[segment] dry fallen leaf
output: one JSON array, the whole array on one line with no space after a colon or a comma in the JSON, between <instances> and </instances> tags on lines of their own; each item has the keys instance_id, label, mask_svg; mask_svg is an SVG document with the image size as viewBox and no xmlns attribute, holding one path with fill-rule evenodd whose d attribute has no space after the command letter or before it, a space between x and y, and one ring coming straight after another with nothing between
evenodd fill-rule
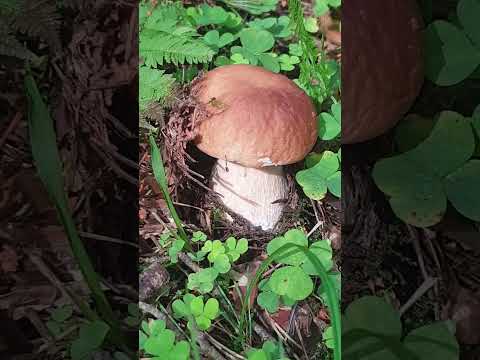
<instances>
[{"instance_id":1,"label":"dry fallen leaf","mask_svg":"<svg viewBox=\"0 0 480 360\"><path fill-rule=\"evenodd\" d=\"M18 264L18 258L17 254L13 248L8 245L4 245L2 250L0 252L0 270L6 273L12 272L16 272Z\"/></svg>"}]
</instances>

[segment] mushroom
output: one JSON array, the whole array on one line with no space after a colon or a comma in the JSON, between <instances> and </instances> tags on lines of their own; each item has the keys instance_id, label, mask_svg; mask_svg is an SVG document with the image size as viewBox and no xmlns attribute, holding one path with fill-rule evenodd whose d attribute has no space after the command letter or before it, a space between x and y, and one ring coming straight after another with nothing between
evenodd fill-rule
<instances>
[{"instance_id":1,"label":"mushroom","mask_svg":"<svg viewBox=\"0 0 480 360\"><path fill-rule=\"evenodd\" d=\"M342 143L347 144L369 140L384 133L393 127L408 110L417 96L423 83L423 49L422 38L423 23L416 0L371 0L367 1L352 1L342 7L342 84L345 85L342 90Z\"/></svg>"},{"instance_id":2,"label":"mushroom","mask_svg":"<svg viewBox=\"0 0 480 360\"><path fill-rule=\"evenodd\" d=\"M208 114L206 118L196 125L197 135L194 143L203 152L218 159L212 171L211 188L221 196L221 200L228 209L264 230L272 230L281 218L289 191L289 187L282 166L300 161L311 151L317 140L317 130L315 109L309 97L292 81L286 77L253 65L227 65L215 69L207 73L194 87L193 92L200 104L204 105Z\"/></svg>"}]
</instances>

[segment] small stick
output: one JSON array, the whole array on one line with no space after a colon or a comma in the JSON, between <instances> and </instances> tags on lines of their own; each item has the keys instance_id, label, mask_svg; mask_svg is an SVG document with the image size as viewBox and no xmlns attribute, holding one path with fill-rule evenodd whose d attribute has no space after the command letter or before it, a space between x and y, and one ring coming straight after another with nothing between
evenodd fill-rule
<instances>
[{"instance_id":1,"label":"small stick","mask_svg":"<svg viewBox=\"0 0 480 360\"><path fill-rule=\"evenodd\" d=\"M432 277L428 277L414 293L404 305L400 308L399 313L402 317L404 313L421 297L433 286L437 283L438 279Z\"/></svg>"}]
</instances>

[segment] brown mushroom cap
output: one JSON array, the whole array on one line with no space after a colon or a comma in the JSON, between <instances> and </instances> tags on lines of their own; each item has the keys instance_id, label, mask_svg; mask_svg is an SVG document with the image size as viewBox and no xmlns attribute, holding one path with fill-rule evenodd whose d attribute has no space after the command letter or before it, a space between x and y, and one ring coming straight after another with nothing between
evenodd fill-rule
<instances>
[{"instance_id":1,"label":"brown mushroom cap","mask_svg":"<svg viewBox=\"0 0 480 360\"><path fill-rule=\"evenodd\" d=\"M422 30L423 24L416 0L371 0L367 1L350 1L342 7L342 82L343 86L342 97L342 144L355 143L371 139L385 132L394 126L408 110L417 96L423 83L423 57Z\"/></svg>"},{"instance_id":2,"label":"brown mushroom cap","mask_svg":"<svg viewBox=\"0 0 480 360\"><path fill-rule=\"evenodd\" d=\"M195 142L199 149L209 155L218 159L227 160L248 167L258 168L265 166L290 164L302 160L312 149L317 139L317 129L315 109L308 96L292 81L285 76L273 73L260 67L249 65L227 65L215 69L207 73L195 86L193 92L209 113L208 117L200 122L197 127L198 133Z\"/></svg>"}]
</instances>

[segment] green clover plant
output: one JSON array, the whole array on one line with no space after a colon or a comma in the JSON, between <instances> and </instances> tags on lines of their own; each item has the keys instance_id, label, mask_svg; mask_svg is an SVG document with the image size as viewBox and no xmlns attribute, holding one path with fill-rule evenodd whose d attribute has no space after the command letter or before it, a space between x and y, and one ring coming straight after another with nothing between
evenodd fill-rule
<instances>
[{"instance_id":1,"label":"green clover plant","mask_svg":"<svg viewBox=\"0 0 480 360\"><path fill-rule=\"evenodd\" d=\"M391 305L380 298L372 296L365 296L350 304L345 311L342 322L342 357L346 360L368 359L373 360L401 360L405 359L420 360L440 359L445 360L457 360L459 356L459 346L454 335L450 330L449 322L439 321L416 329L405 335L403 334L402 325L399 314Z\"/></svg>"},{"instance_id":2,"label":"green clover plant","mask_svg":"<svg viewBox=\"0 0 480 360\"><path fill-rule=\"evenodd\" d=\"M318 135L321 140L330 140L334 139L338 137L341 131L341 102L336 102L331 105L330 112L323 112L318 115Z\"/></svg>"},{"instance_id":3,"label":"green clover plant","mask_svg":"<svg viewBox=\"0 0 480 360\"><path fill-rule=\"evenodd\" d=\"M308 197L314 200L320 200L324 198L328 190L337 197L341 197L341 173L340 168L341 154L340 152L336 154L330 151L325 151L321 154L311 154L305 163L312 166L304 170L297 172L296 177L297 182L299 183Z\"/></svg>"},{"instance_id":4,"label":"green clover plant","mask_svg":"<svg viewBox=\"0 0 480 360\"><path fill-rule=\"evenodd\" d=\"M439 116L433 129L428 138L412 149L402 154L381 160L376 163L373 172L374 181L383 192L390 197L389 201L392 208L397 217L412 225L422 227L429 227L439 222L443 217L447 208L447 200L464 216L475 221L480 221L480 192L478 188L478 180L480 176L480 160L472 158L476 147L474 131L480 136L477 119L466 118L456 112L444 111Z\"/></svg>"},{"instance_id":5,"label":"green clover plant","mask_svg":"<svg viewBox=\"0 0 480 360\"><path fill-rule=\"evenodd\" d=\"M231 49L232 54L241 54L243 58L247 59L251 65L261 65L271 71L278 73L280 70L280 65L277 59L269 52L273 47L275 43L275 38L269 31L261 29L252 28L248 28L241 31L239 35L240 37L241 46L233 46Z\"/></svg>"},{"instance_id":6,"label":"green clover plant","mask_svg":"<svg viewBox=\"0 0 480 360\"><path fill-rule=\"evenodd\" d=\"M214 298L209 298L204 304L203 296L196 297L191 294L185 294L182 300L175 300L172 305L172 308L176 317L189 319L193 316L195 323L199 330L205 331L210 329L212 321L217 318L220 312L219 307L219 302ZM193 325L190 319L189 321L188 319L187 328L192 329Z\"/></svg>"},{"instance_id":7,"label":"green clover plant","mask_svg":"<svg viewBox=\"0 0 480 360\"><path fill-rule=\"evenodd\" d=\"M480 16L480 2L476 0L460 0L457 5L457 15L459 26L444 20L436 20L429 24L425 31L426 55L426 74L427 78L436 84L442 86L451 86L464 80L470 76L480 65L480 31L478 25L478 19Z\"/></svg>"},{"instance_id":8,"label":"green clover plant","mask_svg":"<svg viewBox=\"0 0 480 360\"><path fill-rule=\"evenodd\" d=\"M260 293L257 299L257 303L263 308L270 312L276 312L281 301L285 306L291 306L297 301L307 298L313 291L313 282L310 276L319 276L316 269L304 252L296 252L292 254L275 260L279 264L287 265L274 271L268 281L262 281L259 285ZM308 247L308 240L304 232L298 229L291 229L282 236L277 237L271 240L267 246L267 253L271 255L284 246L288 244L292 244L304 247ZM332 268L332 250L330 244L325 239L311 244L309 249L320 262L327 271Z\"/></svg>"},{"instance_id":9,"label":"green clover plant","mask_svg":"<svg viewBox=\"0 0 480 360\"><path fill-rule=\"evenodd\" d=\"M325 14L331 8L336 8L340 7L341 3L341 0L315 0L313 9L316 16L320 16Z\"/></svg>"},{"instance_id":10,"label":"green clover plant","mask_svg":"<svg viewBox=\"0 0 480 360\"><path fill-rule=\"evenodd\" d=\"M97 320L95 321L80 325L78 337L71 343L70 354L72 360L86 360L92 357L92 356L96 351L100 350L110 330L109 325L102 321Z\"/></svg>"},{"instance_id":11,"label":"green clover plant","mask_svg":"<svg viewBox=\"0 0 480 360\"><path fill-rule=\"evenodd\" d=\"M267 341L263 344L261 349L251 349L247 354L247 359L250 360L290 360L286 355L281 343L279 342Z\"/></svg>"},{"instance_id":12,"label":"green clover plant","mask_svg":"<svg viewBox=\"0 0 480 360\"><path fill-rule=\"evenodd\" d=\"M142 323L142 328L139 332L139 349L145 353L152 356L150 359L155 360L188 360L190 355L190 344L186 341L175 342L175 332L166 328L166 323L162 320L152 320L148 322L144 321Z\"/></svg>"}]
</instances>

